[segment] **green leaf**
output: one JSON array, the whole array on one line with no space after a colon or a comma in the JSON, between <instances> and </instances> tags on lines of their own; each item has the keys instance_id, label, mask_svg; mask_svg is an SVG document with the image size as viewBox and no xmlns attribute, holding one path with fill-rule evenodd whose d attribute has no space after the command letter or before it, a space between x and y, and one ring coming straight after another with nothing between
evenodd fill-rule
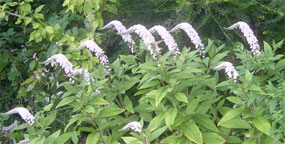
<instances>
[{"instance_id":1,"label":"green leaf","mask_svg":"<svg viewBox=\"0 0 285 144\"><path fill-rule=\"evenodd\" d=\"M131 77L131 79L129 80L124 80L121 85L122 85L121 91L122 90L123 91L127 91L128 90L132 87L138 82L139 82L138 78L136 77Z\"/></svg>"},{"instance_id":2,"label":"green leaf","mask_svg":"<svg viewBox=\"0 0 285 144\"><path fill-rule=\"evenodd\" d=\"M89 113L96 113L96 112L93 106L89 105L87 105L83 110L84 112Z\"/></svg>"},{"instance_id":3,"label":"green leaf","mask_svg":"<svg viewBox=\"0 0 285 144\"><path fill-rule=\"evenodd\" d=\"M241 144L256 144L256 138L250 138L246 140Z\"/></svg>"},{"instance_id":4,"label":"green leaf","mask_svg":"<svg viewBox=\"0 0 285 144\"><path fill-rule=\"evenodd\" d=\"M54 28L50 26L46 26L45 29L49 34L50 34L54 33L53 29Z\"/></svg>"},{"instance_id":5,"label":"green leaf","mask_svg":"<svg viewBox=\"0 0 285 144\"><path fill-rule=\"evenodd\" d=\"M95 133L91 133L87 136L86 143L87 144L96 144L98 140L100 135L99 136L99 132L93 132Z\"/></svg>"},{"instance_id":6,"label":"green leaf","mask_svg":"<svg viewBox=\"0 0 285 144\"><path fill-rule=\"evenodd\" d=\"M219 125L232 119L236 117L242 113L242 109L240 108L236 108L238 109L232 109L230 110L226 113L225 114L219 122L218 125Z\"/></svg>"},{"instance_id":7,"label":"green leaf","mask_svg":"<svg viewBox=\"0 0 285 144\"><path fill-rule=\"evenodd\" d=\"M255 127L256 128L263 133L269 136L270 136L270 131L271 127L269 122L267 120L253 119L252 122Z\"/></svg>"},{"instance_id":8,"label":"green leaf","mask_svg":"<svg viewBox=\"0 0 285 144\"><path fill-rule=\"evenodd\" d=\"M165 138L160 142L163 144L180 144L179 140L180 142L180 138L175 134L172 134L172 135Z\"/></svg>"},{"instance_id":9,"label":"green leaf","mask_svg":"<svg viewBox=\"0 0 285 144\"><path fill-rule=\"evenodd\" d=\"M31 12L31 5L29 3L25 3L21 5L20 9L21 11L20 10L21 15L25 15Z\"/></svg>"},{"instance_id":10,"label":"green leaf","mask_svg":"<svg viewBox=\"0 0 285 144\"><path fill-rule=\"evenodd\" d=\"M33 19L29 17L25 17L24 22L25 25L28 25L32 20Z\"/></svg>"},{"instance_id":11,"label":"green leaf","mask_svg":"<svg viewBox=\"0 0 285 144\"><path fill-rule=\"evenodd\" d=\"M125 96L124 101L125 106L126 110L132 113L134 113L133 104L131 100L130 100L128 96Z\"/></svg>"},{"instance_id":12,"label":"green leaf","mask_svg":"<svg viewBox=\"0 0 285 144\"><path fill-rule=\"evenodd\" d=\"M103 97L96 96L95 98L91 100L89 104L102 105L107 105L110 103L102 98Z\"/></svg>"},{"instance_id":13,"label":"green leaf","mask_svg":"<svg viewBox=\"0 0 285 144\"><path fill-rule=\"evenodd\" d=\"M188 100L185 94L181 93L176 93L175 96L175 98L179 101L183 102L188 103Z\"/></svg>"},{"instance_id":14,"label":"green leaf","mask_svg":"<svg viewBox=\"0 0 285 144\"><path fill-rule=\"evenodd\" d=\"M253 74L248 71L247 69L246 72L245 77L247 82L251 82L252 80Z\"/></svg>"},{"instance_id":15,"label":"green leaf","mask_svg":"<svg viewBox=\"0 0 285 144\"><path fill-rule=\"evenodd\" d=\"M107 0L113 3L117 2L117 0Z\"/></svg>"},{"instance_id":16,"label":"green leaf","mask_svg":"<svg viewBox=\"0 0 285 144\"><path fill-rule=\"evenodd\" d=\"M158 129L151 133L151 134L148 138L149 142L151 142L160 136L167 128L167 126L165 126L163 127Z\"/></svg>"},{"instance_id":17,"label":"green leaf","mask_svg":"<svg viewBox=\"0 0 285 144\"><path fill-rule=\"evenodd\" d=\"M226 56L227 56L229 51L225 51L227 52L219 53L211 60L211 65L213 66L218 65L218 62Z\"/></svg>"},{"instance_id":18,"label":"green leaf","mask_svg":"<svg viewBox=\"0 0 285 144\"><path fill-rule=\"evenodd\" d=\"M13 127L13 131L25 129L26 128L30 126L26 123L25 123L23 124L22 124L18 126L17 125L14 129Z\"/></svg>"},{"instance_id":19,"label":"green leaf","mask_svg":"<svg viewBox=\"0 0 285 144\"><path fill-rule=\"evenodd\" d=\"M93 31L94 30L96 30L97 26L98 28L99 22L98 20L94 20L92 24Z\"/></svg>"},{"instance_id":20,"label":"green leaf","mask_svg":"<svg viewBox=\"0 0 285 144\"><path fill-rule=\"evenodd\" d=\"M65 82L61 84L60 83L59 87L63 85L67 91L71 93L76 94L78 93L78 89L71 85L73 84L70 82Z\"/></svg>"},{"instance_id":21,"label":"green leaf","mask_svg":"<svg viewBox=\"0 0 285 144\"><path fill-rule=\"evenodd\" d=\"M177 113L178 112L176 108L171 108L165 112L165 123L167 127L168 125L169 129L171 129L171 127L173 124L175 120Z\"/></svg>"},{"instance_id":22,"label":"green leaf","mask_svg":"<svg viewBox=\"0 0 285 144\"><path fill-rule=\"evenodd\" d=\"M45 124L43 125L47 126L51 125L56 118L57 112L58 111L53 111L55 112L51 112L51 114L50 114L46 117L45 117L44 121L45 119Z\"/></svg>"},{"instance_id":23,"label":"green leaf","mask_svg":"<svg viewBox=\"0 0 285 144\"><path fill-rule=\"evenodd\" d=\"M269 108L270 113L273 113L275 109L278 104L277 100L275 99L274 99L270 101Z\"/></svg>"},{"instance_id":24,"label":"green leaf","mask_svg":"<svg viewBox=\"0 0 285 144\"><path fill-rule=\"evenodd\" d=\"M198 127L193 123L187 122L189 123L184 124L183 129L184 130L182 130L185 136L190 140L198 144L202 144L203 142L202 135Z\"/></svg>"},{"instance_id":25,"label":"green leaf","mask_svg":"<svg viewBox=\"0 0 285 144\"><path fill-rule=\"evenodd\" d=\"M195 122L205 127L206 128L215 132L219 132L219 131L214 122L210 118L205 115L200 114L196 114L191 118L193 118Z\"/></svg>"},{"instance_id":26,"label":"green leaf","mask_svg":"<svg viewBox=\"0 0 285 144\"><path fill-rule=\"evenodd\" d=\"M213 41L210 39L208 39L208 43L206 47L205 46L205 51L208 52L210 48L211 48L214 41Z\"/></svg>"},{"instance_id":27,"label":"green leaf","mask_svg":"<svg viewBox=\"0 0 285 144\"><path fill-rule=\"evenodd\" d=\"M279 70L285 69L285 59L281 59L283 60L278 61L276 65L276 69Z\"/></svg>"},{"instance_id":28,"label":"green leaf","mask_svg":"<svg viewBox=\"0 0 285 144\"><path fill-rule=\"evenodd\" d=\"M111 13L116 14L117 14L118 11L116 6L112 4L106 4L108 5L104 5L106 6L106 10Z\"/></svg>"},{"instance_id":29,"label":"green leaf","mask_svg":"<svg viewBox=\"0 0 285 144\"><path fill-rule=\"evenodd\" d=\"M66 131L69 127L70 126L74 123L78 121L80 121L84 119L85 119L86 116L82 114L76 114L78 115L73 115L66 126L65 125L64 132L66 132Z\"/></svg>"},{"instance_id":30,"label":"green leaf","mask_svg":"<svg viewBox=\"0 0 285 144\"><path fill-rule=\"evenodd\" d=\"M46 144L53 144L56 139L60 134L61 130L59 130L55 132L46 138L45 143Z\"/></svg>"},{"instance_id":31,"label":"green leaf","mask_svg":"<svg viewBox=\"0 0 285 144\"><path fill-rule=\"evenodd\" d=\"M208 133L203 133L203 139L205 143L206 144L224 144L226 141L224 138L217 134L212 132L206 132Z\"/></svg>"},{"instance_id":32,"label":"green leaf","mask_svg":"<svg viewBox=\"0 0 285 144\"><path fill-rule=\"evenodd\" d=\"M82 127L78 128L80 131L92 133L93 131L95 134L96 130L92 127Z\"/></svg>"},{"instance_id":33,"label":"green leaf","mask_svg":"<svg viewBox=\"0 0 285 144\"><path fill-rule=\"evenodd\" d=\"M160 84L161 83L157 80L154 81L146 82L141 85L139 89L142 89L152 87L154 88L156 86Z\"/></svg>"},{"instance_id":34,"label":"green leaf","mask_svg":"<svg viewBox=\"0 0 285 144\"><path fill-rule=\"evenodd\" d=\"M6 15L5 11L1 11L0 14L0 20L5 17L5 13Z\"/></svg>"},{"instance_id":35,"label":"green leaf","mask_svg":"<svg viewBox=\"0 0 285 144\"><path fill-rule=\"evenodd\" d=\"M137 138L133 137L122 137L123 141L127 144L143 144L143 142Z\"/></svg>"},{"instance_id":36,"label":"green leaf","mask_svg":"<svg viewBox=\"0 0 285 144\"><path fill-rule=\"evenodd\" d=\"M137 64L136 60L136 56L132 55L120 55L120 57L122 60L123 61L127 63L129 65Z\"/></svg>"},{"instance_id":37,"label":"green leaf","mask_svg":"<svg viewBox=\"0 0 285 144\"><path fill-rule=\"evenodd\" d=\"M67 132L69 133L65 133L56 138L55 143L56 144L63 144L75 133L71 132Z\"/></svg>"},{"instance_id":38,"label":"green leaf","mask_svg":"<svg viewBox=\"0 0 285 144\"><path fill-rule=\"evenodd\" d=\"M156 91L155 96L155 105L158 106L162 100L167 94L169 92L166 91L167 87L162 87Z\"/></svg>"},{"instance_id":39,"label":"green leaf","mask_svg":"<svg viewBox=\"0 0 285 144\"><path fill-rule=\"evenodd\" d=\"M44 6L45 5L40 5L40 6L36 8L35 13L37 13L41 11Z\"/></svg>"},{"instance_id":40,"label":"green leaf","mask_svg":"<svg viewBox=\"0 0 285 144\"><path fill-rule=\"evenodd\" d=\"M241 119L232 119L230 120L220 124L220 126L227 128L238 128L245 129L249 129L251 128L250 124L246 121Z\"/></svg>"},{"instance_id":41,"label":"green leaf","mask_svg":"<svg viewBox=\"0 0 285 144\"><path fill-rule=\"evenodd\" d=\"M116 107L111 107L103 109L100 113L100 117L102 118L114 116L119 114L123 112L124 112L124 110Z\"/></svg>"},{"instance_id":42,"label":"green leaf","mask_svg":"<svg viewBox=\"0 0 285 144\"><path fill-rule=\"evenodd\" d=\"M1 72L3 68L4 69L7 65L9 63L8 54L4 52L5 53L0 53L0 58L1 56L0 63L0 70Z\"/></svg>"},{"instance_id":43,"label":"green leaf","mask_svg":"<svg viewBox=\"0 0 285 144\"><path fill-rule=\"evenodd\" d=\"M74 96L69 96L71 97L66 97L61 101L60 101L56 107L56 109L65 105L69 104L75 100L76 100L76 97Z\"/></svg>"},{"instance_id":44,"label":"green leaf","mask_svg":"<svg viewBox=\"0 0 285 144\"><path fill-rule=\"evenodd\" d=\"M273 56L273 51L271 47L268 43L264 41L264 53L268 54L269 56Z\"/></svg>"},{"instance_id":45,"label":"green leaf","mask_svg":"<svg viewBox=\"0 0 285 144\"><path fill-rule=\"evenodd\" d=\"M150 124L149 124L147 129L151 132L158 128L159 126L163 124L164 116L163 112L162 114L161 112L160 114L153 118L150 122Z\"/></svg>"},{"instance_id":46,"label":"green leaf","mask_svg":"<svg viewBox=\"0 0 285 144\"><path fill-rule=\"evenodd\" d=\"M226 138L226 141L229 143L238 143L239 144L243 142L238 138L240 137L234 136L230 136Z\"/></svg>"},{"instance_id":47,"label":"green leaf","mask_svg":"<svg viewBox=\"0 0 285 144\"><path fill-rule=\"evenodd\" d=\"M197 98L193 100L189 102L191 103L188 103L186 110L186 114L189 115L187 114L192 114L196 113L194 112L196 108L197 108L200 101L200 97Z\"/></svg>"},{"instance_id":48,"label":"green leaf","mask_svg":"<svg viewBox=\"0 0 285 144\"><path fill-rule=\"evenodd\" d=\"M226 98L228 99L226 100L228 100L233 103L236 104L242 105L243 103L243 101L239 98L234 96L230 96Z\"/></svg>"},{"instance_id":49,"label":"green leaf","mask_svg":"<svg viewBox=\"0 0 285 144\"><path fill-rule=\"evenodd\" d=\"M45 141L45 137L38 137L29 142L29 144L44 144Z\"/></svg>"},{"instance_id":50,"label":"green leaf","mask_svg":"<svg viewBox=\"0 0 285 144\"><path fill-rule=\"evenodd\" d=\"M281 102L280 106L281 104L281 112L282 110L284 115L285 111L285 98L282 98Z\"/></svg>"}]
</instances>

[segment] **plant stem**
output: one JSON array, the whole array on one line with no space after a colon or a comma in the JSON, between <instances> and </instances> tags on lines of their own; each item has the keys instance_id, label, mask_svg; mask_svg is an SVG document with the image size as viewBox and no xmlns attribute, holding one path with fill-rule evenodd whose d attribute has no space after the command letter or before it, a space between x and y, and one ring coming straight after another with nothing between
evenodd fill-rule
<instances>
[{"instance_id":1,"label":"plant stem","mask_svg":"<svg viewBox=\"0 0 285 144\"><path fill-rule=\"evenodd\" d=\"M99 131L95 121L89 114L89 117L91 120L94 127L97 132L99 132L101 141L103 144L107 144L104 142L103 135L101 132L102 131Z\"/></svg>"},{"instance_id":2,"label":"plant stem","mask_svg":"<svg viewBox=\"0 0 285 144\"><path fill-rule=\"evenodd\" d=\"M148 144L148 140L145 134L143 133L142 134L144 138L143 141L145 144Z\"/></svg>"}]
</instances>

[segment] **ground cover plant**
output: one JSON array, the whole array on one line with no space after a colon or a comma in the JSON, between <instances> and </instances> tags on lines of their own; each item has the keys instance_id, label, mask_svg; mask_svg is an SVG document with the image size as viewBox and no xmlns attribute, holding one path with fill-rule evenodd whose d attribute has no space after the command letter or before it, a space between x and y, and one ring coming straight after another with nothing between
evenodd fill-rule
<instances>
[{"instance_id":1,"label":"ground cover plant","mask_svg":"<svg viewBox=\"0 0 285 144\"><path fill-rule=\"evenodd\" d=\"M126 27L123 21L112 20L104 25L103 19L104 15L117 14L120 3L116 0L86 1L79 1L75 2L67 0L63 3L64 11L58 10L54 4L38 2L27 0L21 2L1 1L1 28L6 26L6 31L1 29L0 45L1 59L1 103L0 126L1 132L0 139L1 143L29 143L33 144L68 143L131 143L140 143L144 144L155 143L196 143L200 144L225 143L283 143L285 139L285 94L285 67L284 54L280 53L284 40L267 42L258 40L255 33L247 22L237 20L222 30L242 37L231 42L227 41L214 40L201 34L192 23L187 21L179 23L171 27L165 27L161 24L148 26L136 23ZM125 48L124 54L110 55L106 49L107 42L109 34L115 39L120 39L118 44ZM74 28L71 24L78 22L82 22ZM63 13L50 13L52 9ZM23 27L24 31L17 33ZM13 8L18 8L15 12Z\"/></svg>"}]
</instances>

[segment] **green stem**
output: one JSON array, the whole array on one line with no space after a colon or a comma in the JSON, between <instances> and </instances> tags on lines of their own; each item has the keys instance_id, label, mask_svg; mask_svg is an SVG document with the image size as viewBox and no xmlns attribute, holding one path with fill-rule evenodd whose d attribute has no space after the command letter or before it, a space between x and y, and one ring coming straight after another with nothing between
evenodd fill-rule
<instances>
[{"instance_id":1,"label":"green stem","mask_svg":"<svg viewBox=\"0 0 285 144\"><path fill-rule=\"evenodd\" d=\"M97 132L99 132L101 141L103 144L106 144L103 138L103 133L102 135L101 131L99 131L95 121L89 114L89 117L91 120L94 127Z\"/></svg>"}]
</instances>

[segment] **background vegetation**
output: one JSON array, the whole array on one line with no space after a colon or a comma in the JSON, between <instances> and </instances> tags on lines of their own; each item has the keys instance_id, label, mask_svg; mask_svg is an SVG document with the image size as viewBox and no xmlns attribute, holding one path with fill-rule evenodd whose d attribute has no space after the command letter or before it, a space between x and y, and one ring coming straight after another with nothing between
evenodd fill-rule
<instances>
[{"instance_id":1,"label":"background vegetation","mask_svg":"<svg viewBox=\"0 0 285 144\"><path fill-rule=\"evenodd\" d=\"M284 72L285 68L283 40L285 36L285 4L283 0L246 0L242 1L232 0L85 0L36 0L0 0L0 109L3 113L15 107L22 106L30 110L36 117L36 123L32 126L23 124L11 131L1 133L0 140L4 143L12 143L14 139L18 141L28 138L34 143L76 143L83 142L114 143L193 143L279 143L285 142L285 100L284 96L285 90ZM149 28L155 25L162 25L169 29L181 22L190 22L197 31L206 47L207 54L205 58L200 58L184 33L175 33L174 36L183 54L177 59L171 58L162 42L159 46L163 48L164 56L159 60L161 66L157 67L155 61L145 52L141 51L137 54L130 54L129 48L113 30L99 30L102 26L115 19L122 21L125 26L129 27L135 24L142 24ZM75 83L70 83L62 70L41 64L48 58L56 53L63 53L72 63L75 68L83 67L88 70L96 81L89 86L81 77L77 78ZM244 21L248 23L256 35L262 48L262 56L254 57L250 54L246 40L239 31L227 31L223 29L239 21ZM105 51L111 62L111 73L106 73L95 57L90 58L90 53L86 50L81 51L75 50L84 39L94 39ZM211 69L222 61L230 61L235 65L240 75L238 83L226 78L223 72L216 72ZM126 124L131 121L140 121L143 125L143 134L138 134L134 132L129 133L118 131ZM20 117L9 117L1 116L1 122L0 127L7 126ZM101 96L94 92L97 88L101 91ZM145 44L138 42L138 47L143 48ZM51 101L44 101L47 96Z\"/></svg>"}]
</instances>

